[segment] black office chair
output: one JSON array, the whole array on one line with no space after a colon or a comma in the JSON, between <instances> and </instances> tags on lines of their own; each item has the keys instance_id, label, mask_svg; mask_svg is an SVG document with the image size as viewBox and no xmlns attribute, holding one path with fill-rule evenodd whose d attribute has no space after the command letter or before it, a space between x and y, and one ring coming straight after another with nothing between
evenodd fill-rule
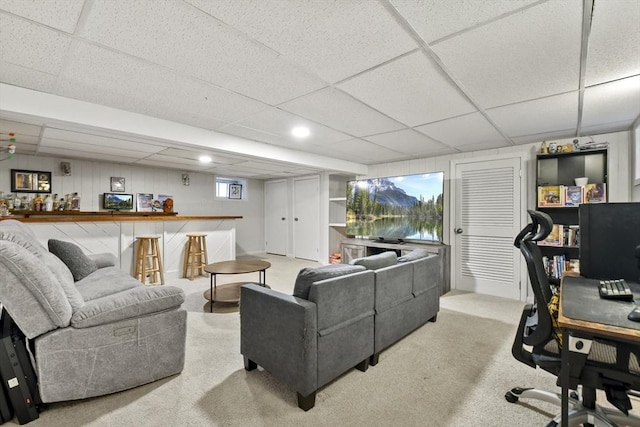
<instances>
[{"instance_id":1,"label":"black office chair","mask_svg":"<svg viewBox=\"0 0 640 427\"><path fill-rule=\"evenodd\" d=\"M569 401L569 425L579 425L597 421L598 425L610 426L625 425L640 426L640 417L627 414L631 406L628 394L631 390L640 390L640 345L594 340L590 353L586 357L583 368L578 374L572 373L573 382L568 387L576 391L580 385L581 396L576 392L572 392ZM521 252L525 259L534 296L534 304L525 304L512 349L512 354L518 360L534 368L538 367L556 376L560 386L561 354L559 331L549 308L549 303L555 302L554 288L549 281L537 242L544 239L552 230L553 222L547 214L538 211L528 210L532 221L516 237L514 244ZM561 394L529 388L516 387L504 394L507 401L514 403L523 398L537 399L561 406ZM596 389L605 390L608 401L618 409L604 408L596 404ZM559 415L547 425L556 427L562 419Z\"/></svg>"}]
</instances>

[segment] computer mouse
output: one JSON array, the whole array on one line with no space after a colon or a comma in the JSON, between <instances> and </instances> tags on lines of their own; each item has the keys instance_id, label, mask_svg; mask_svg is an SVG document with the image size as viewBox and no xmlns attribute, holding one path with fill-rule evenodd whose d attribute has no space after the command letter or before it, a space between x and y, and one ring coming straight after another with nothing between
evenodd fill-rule
<instances>
[{"instance_id":1,"label":"computer mouse","mask_svg":"<svg viewBox=\"0 0 640 427\"><path fill-rule=\"evenodd\" d=\"M636 306L628 315L628 319L632 321L636 321L636 322L640 321L640 306Z\"/></svg>"}]
</instances>

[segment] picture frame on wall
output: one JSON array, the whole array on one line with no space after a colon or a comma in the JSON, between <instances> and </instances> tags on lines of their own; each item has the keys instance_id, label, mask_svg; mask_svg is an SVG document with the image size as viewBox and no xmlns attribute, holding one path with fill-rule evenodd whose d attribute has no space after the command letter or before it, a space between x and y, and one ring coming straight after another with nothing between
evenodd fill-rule
<instances>
[{"instance_id":1,"label":"picture frame on wall","mask_svg":"<svg viewBox=\"0 0 640 427\"><path fill-rule=\"evenodd\" d=\"M51 193L51 181L52 173L45 171L19 170L13 168L11 171L11 191L17 193Z\"/></svg>"},{"instance_id":2,"label":"picture frame on wall","mask_svg":"<svg viewBox=\"0 0 640 427\"><path fill-rule=\"evenodd\" d=\"M240 184L230 184L229 187L229 194L228 198L231 199L241 199L242 197L242 185Z\"/></svg>"},{"instance_id":3,"label":"picture frame on wall","mask_svg":"<svg viewBox=\"0 0 640 427\"><path fill-rule=\"evenodd\" d=\"M152 193L137 193L137 212L153 212L153 201L154 201Z\"/></svg>"},{"instance_id":4,"label":"picture frame on wall","mask_svg":"<svg viewBox=\"0 0 640 427\"><path fill-rule=\"evenodd\" d=\"M125 190L125 178L123 177L111 177L110 180L110 187L112 192L124 192Z\"/></svg>"}]
</instances>

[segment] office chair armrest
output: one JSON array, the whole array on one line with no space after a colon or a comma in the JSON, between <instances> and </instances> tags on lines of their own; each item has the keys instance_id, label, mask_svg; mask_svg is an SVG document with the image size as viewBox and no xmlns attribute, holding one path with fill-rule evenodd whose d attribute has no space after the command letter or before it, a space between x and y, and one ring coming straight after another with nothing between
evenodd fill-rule
<instances>
[{"instance_id":1,"label":"office chair armrest","mask_svg":"<svg viewBox=\"0 0 640 427\"><path fill-rule=\"evenodd\" d=\"M528 322L531 317L535 315L535 306L532 304L527 304L523 309L521 317L512 348L512 354L516 360L518 360L534 368L536 367L536 365L532 358L530 353L524 350L524 341L525 331L528 327Z\"/></svg>"}]
</instances>

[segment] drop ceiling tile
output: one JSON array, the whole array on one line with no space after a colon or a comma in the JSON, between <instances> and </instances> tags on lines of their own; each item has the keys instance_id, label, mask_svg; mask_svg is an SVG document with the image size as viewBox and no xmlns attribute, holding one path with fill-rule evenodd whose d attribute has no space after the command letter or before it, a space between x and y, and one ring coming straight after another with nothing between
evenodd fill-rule
<instances>
[{"instance_id":1,"label":"drop ceiling tile","mask_svg":"<svg viewBox=\"0 0 640 427\"><path fill-rule=\"evenodd\" d=\"M75 29L83 7L86 0L50 0L37 2L37 7L33 7L35 2L22 0L3 0L0 4L0 9L25 18L68 33L72 34Z\"/></svg>"},{"instance_id":2,"label":"drop ceiling tile","mask_svg":"<svg viewBox=\"0 0 640 427\"><path fill-rule=\"evenodd\" d=\"M22 123L10 120L0 119L0 132L4 138L4 134L11 132L16 133L16 138L20 137L31 136L36 137L40 135L41 130L41 126L37 125Z\"/></svg>"},{"instance_id":3,"label":"drop ceiling tile","mask_svg":"<svg viewBox=\"0 0 640 427\"><path fill-rule=\"evenodd\" d=\"M71 51L69 59L69 66L61 77L58 91L61 95L174 121L209 129L215 129L230 121L236 120L264 109L266 106L262 103L190 78L184 78L169 70L99 47L78 42Z\"/></svg>"},{"instance_id":4,"label":"drop ceiling tile","mask_svg":"<svg viewBox=\"0 0 640 427\"><path fill-rule=\"evenodd\" d=\"M55 75L28 68L0 60L0 82L41 91L46 92L53 92L55 87L56 79Z\"/></svg>"},{"instance_id":5,"label":"drop ceiling tile","mask_svg":"<svg viewBox=\"0 0 640 427\"><path fill-rule=\"evenodd\" d=\"M289 145L289 141L283 137L259 130L234 124L230 124L217 129L219 132L255 141L269 143L269 144L285 146Z\"/></svg>"},{"instance_id":6,"label":"drop ceiling tile","mask_svg":"<svg viewBox=\"0 0 640 427\"><path fill-rule=\"evenodd\" d=\"M76 150L71 150L67 148L63 148L47 146L41 146L38 150L37 155L48 155L58 157L65 159L70 158L75 158L98 162L106 162L130 164L135 162L136 158L125 156L110 155L106 154L100 154L98 157L95 152L91 152Z\"/></svg>"},{"instance_id":7,"label":"drop ceiling tile","mask_svg":"<svg viewBox=\"0 0 640 427\"><path fill-rule=\"evenodd\" d=\"M277 104L325 86L324 82L282 59L276 52L250 40L241 32L231 29L209 15L183 2L160 2L153 0L140 0L133 2L95 2L80 36L112 48L215 84L270 104ZM247 11L254 10L240 7L235 3L237 9Z\"/></svg>"},{"instance_id":8,"label":"drop ceiling tile","mask_svg":"<svg viewBox=\"0 0 640 427\"><path fill-rule=\"evenodd\" d=\"M289 143L286 146L297 149L304 147L309 144L314 144L327 143L346 140L352 138L348 135L337 131L277 108L270 108L236 123L237 125L279 136ZM308 126L311 132L309 137L302 139L295 138L291 134L291 129L297 126Z\"/></svg>"},{"instance_id":9,"label":"drop ceiling tile","mask_svg":"<svg viewBox=\"0 0 640 427\"><path fill-rule=\"evenodd\" d=\"M72 38L58 32L42 26L0 12L0 57L6 62L27 68L51 74L56 74L60 71Z\"/></svg>"},{"instance_id":10,"label":"drop ceiling tile","mask_svg":"<svg viewBox=\"0 0 640 427\"><path fill-rule=\"evenodd\" d=\"M282 109L351 135L359 137L401 129L405 126L371 108L341 91L334 88L326 88L301 97L278 106Z\"/></svg>"},{"instance_id":11,"label":"drop ceiling tile","mask_svg":"<svg viewBox=\"0 0 640 427\"><path fill-rule=\"evenodd\" d=\"M423 134L410 129L403 130L370 136L362 139L398 152L415 156L423 154L437 152L444 148L442 144L428 137Z\"/></svg>"},{"instance_id":12,"label":"drop ceiling tile","mask_svg":"<svg viewBox=\"0 0 640 427\"><path fill-rule=\"evenodd\" d=\"M588 86L640 74L640 2L636 0L609 0L596 2L594 9L588 49L585 84Z\"/></svg>"},{"instance_id":13,"label":"drop ceiling tile","mask_svg":"<svg viewBox=\"0 0 640 427\"><path fill-rule=\"evenodd\" d=\"M167 148L157 154L165 156L190 160L199 162L199 157L202 155L207 155L211 157L213 163L223 164L227 164L231 165L246 162L246 159L236 156L221 155L218 153L212 152L205 149L193 149L171 148Z\"/></svg>"},{"instance_id":14,"label":"drop ceiling tile","mask_svg":"<svg viewBox=\"0 0 640 427\"><path fill-rule=\"evenodd\" d=\"M456 80L460 81L480 106L489 108L571 91L578 90L580 62L582 0L567 0L542 3L492 23L461 34L434 45L434 49Z\"/></svg>"},{"instance_id":15,"label":"drop ceiling tile","mask_svg":"<svg viewBox=\"0 0 640 427\"><path fill-rule=\"evenodd\" d=\"M346 160L362 164L372 164L384 162L388 162L407 159L409 155L360 139L353 139L339 143L325 144L323 152L318 152L318 154L325 154L330 153L332 157L340 158ZM315 150L323 147L315 147L310 150Z\"/></svg>"},{"instance_id":16,"label":"drop ceiling tile","mask_svg":"<svg viewBox=\"0 0 640 427\"><path fill-rule=\"evenodd\" d=\"M509 105L486 110L489 117L495 122L498 127L510 137L533 134L562 129L576 128L578 117L578 91Z\"/></svg>"},{"instance_id":17,"label":"drop ceiling tile","mask_svg":"<svg viewBox=\"0 0 640 427\"><path fill-rule=\"evenodd\" d=\"M416 51L339 84L339 88L400 122L412 127L454 116L472 112L476 109L467 99L450 81L433 61L420 51Z\"/></svg>"},{"instance_id":18,"label":"drop ceiling tile","mask_svg":"<svg viewBox=\"0 0 640 427\"><path fill-rule=\"evenodd\" d=\"M627 120L634 121L640 114L640 76L635 76L613 82L587 88L584 94L584 99L582 127L587 127L599 125L604 125L609 122L623 122Z\"/></svg>"},{"instance_id":19,"label":"drop ceiling tile","mask_svg":"<svg viewBox=\"0 0 640 427\"><path fill-rule=\"evenodd\" d=\"M468 152L484 150L502 148L510 145L505 141L486 141L488 142L483 142L467 144L464 144L454 147L461 152Z\"/></svg>"},{"instance_id":20,"label":"drop ceiling tile","mask_svg":"<svg viewBox=\"0 0 640 427\"><path fill-rule=\"evenodd\" d=\"M610 122L589 126L585 126L581 127L581 135L590 135L608 133L623 131L630 129L633 124L635 120L633 119L623 120L614 122Z\"/></svg>"},{"instance_id":21,"label":"drop ceiling tile","mask_svg":"<svg viewBox=\"0 0 640 427\"><path fill-rule=\"evenodd\" d=\"M539 142L546 141L552 139L561 139L575 137L576 135L576 128L560 130L545 132L536 134L519 136L511 138L516 145L521 145L535 142Z\"/></svg>"},{"instance_id":22,"label":"drop ceiling tile","mask_svg":"<svg viewBox=\"0 0 640 427\"><path fill-rule=\"evenodd\" d=\"M183 171L204 172L209 170L211 166L210 164L206 167L196 162L181 161L164 156L153 155L148 158L137 160L133 163L136 165L152 166L156 168L161 168L178 169Z\"/></svg>"},{"instance_id":23,"label":"drop ceiling tile","mask_svg":"<svg viewBox=\"0 0 640 427\"><path fill-rule=\"evenodd\" d=\"M187 0L192 4L276 51L291 61L300 65L329 82L336 82L416 48L417 44L397 23L381 3L368 0L330 1L298 1L264 0L251 3L250 7L238 7L238 0L220 0L213 2L206 0Z\"/></svg>"},{"instance_id":24,"label":"drop ceiling tile","mask_svg":"<svg viewBox=\"0 0 640 427\"><path fill-rule=\"evenodd\" d=\"M116 149L130 150L143 153L154 153L162 151L165 147L159 144L155 145L143 143L134 142L129 139L114 138L67 130L45 127L43 133L43 138L60 141L65 141L80 144L83 146L97 146L108 147Z\"/></svg>"},{"instance_id":25,"label":"drop ceiling tile","mask_svg":"<svg viewBox=\"0 0 640 427\"><path fill-rule=\"evenodd\" d=\"M499 144L507 143L504 137L479 113L474 113L457 117L421 126L414 128L418 131L441 143L451 147L457 147L470 144L501 143Z\"/></svg>"},{"instance_id":26,"label":"drop ceiling tile","mask_svg":"<svg viewBox=\"0 0 640 427\"><path fill-rule=\"evenodd\" d=\"M146 157L150 154L147 152L101 145L94 145L47 138L42 138L40 145L40 150L51 149L61 149L66 150L69 152L83 152L91 155L88 157L100 158L104 155L130 158L134 160Z\"/></svg>"},{"instance_id":27,"label":"drop ceiling tile","mask_svg":"<svg viewBox=\"0 0 640 427\"><path fill-rule=\"evenodd\" d=\"M482 1L454 0L390 0L391 3L419 34L423 40L430 42L496 18L536 2L536 0Z\"/></svg>"},{"instance_id":28,"label":"drop ceiling tile","mask_svg":"<svg viewBox=\"0 0 640 427\"><path fill-rule=\"evenodd\" d=\"M34 154L37 150L38 148L38 144L20 143L21 144L16 143L16 153L19 154Z\"/></svg>"}]
</instances>

